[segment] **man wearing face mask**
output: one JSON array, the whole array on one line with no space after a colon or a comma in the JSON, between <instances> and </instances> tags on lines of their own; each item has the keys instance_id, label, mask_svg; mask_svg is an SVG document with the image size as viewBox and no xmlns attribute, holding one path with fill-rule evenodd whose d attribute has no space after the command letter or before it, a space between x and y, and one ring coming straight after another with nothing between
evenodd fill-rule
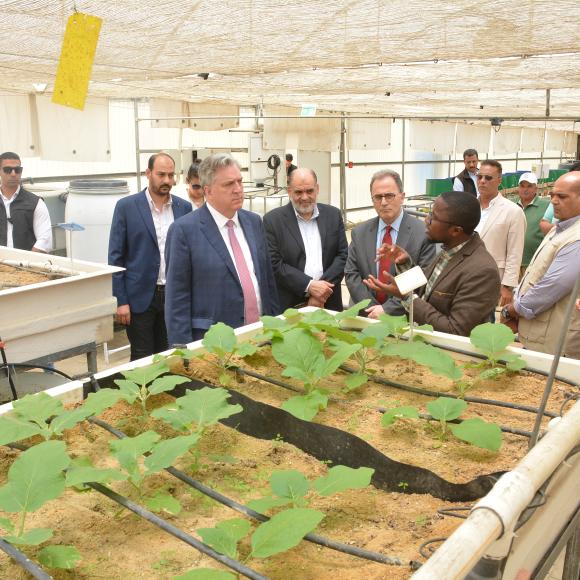
<instances>
[{"instance_id":1,"label":"man wearing face mask","mask_svg":"<svg viewBox=\"0 0 580 580\"><path fill-rule=\"evenodd\" d=\"M329 205L317 203L319 188L315 172L310 169L297 168L291 173L288 188L290 203L283 207L272 210L264 216L264 225L267 234L269 250L278 290L281 310L303 304L322 307L337 311L342 311L341 282L344 276L344 268L348 252L348 247L343 220L338 209Z\"/></svg>"},{"instance_id":2,"label":"man wearing face mask","mask_svg":"<svg viewBox=\"0 0 580 580\"><path fill-rule=\"evenodd\" d=\"M21 182L22 167L20 157L14 152L5 152L0 157L0 245L26 250L46 253L52 251L52 233L50 217L45 201L22 187Z\"/></svg>"}]
</instances>

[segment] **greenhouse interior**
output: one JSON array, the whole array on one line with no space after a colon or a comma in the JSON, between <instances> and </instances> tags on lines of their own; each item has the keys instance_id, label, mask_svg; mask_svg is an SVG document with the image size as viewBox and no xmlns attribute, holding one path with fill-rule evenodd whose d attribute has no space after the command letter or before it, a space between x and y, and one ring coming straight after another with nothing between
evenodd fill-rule
<instances>
[{"instance_id":1,"label":"greenhouse interior","mask_svg":"<svg viewBox=\"0 0 580 580\"><path fill-rule=\"evenodd\" d=\"M580 573L580 3L570 0L515 0L509 3L307 0L288 4L259 0L216 1L4 0L0 7L0 204L0 579L295 580L484 580L576 580Z\"/></svg>"}]
</instances>

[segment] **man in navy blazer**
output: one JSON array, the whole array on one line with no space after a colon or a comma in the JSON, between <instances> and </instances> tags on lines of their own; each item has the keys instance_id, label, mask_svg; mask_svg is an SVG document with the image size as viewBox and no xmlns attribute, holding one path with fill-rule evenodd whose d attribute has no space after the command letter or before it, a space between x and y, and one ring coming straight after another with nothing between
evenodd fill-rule
<instances>
[{"instance_id":1,"label":"man in navy blazer","mask_svg":"<svg viewBox=\"0 0 580 580\"><path fill-rule=\"evenodd\" d=\"M170 194L175 178L175 165L173 159L165 153L151 155L146 172L149 184L147 188L139 193L123 198L117 202L113 217L109 242L109 264L125 268L124 271L113 274L113 293L117 300L117 321L126 326L128 339L131 345L131 361L168 349L168 344L164 316L165 283L166 279L164 254L167 232L172 221L192 211L191 203Z\"/></svg>"},{"instance_id":2,"label":"man in navy blazer","mask_svg":"<svg viewBox=\"0 0 580 580\"><path fill-rule=\"evenodd\" d=\"M257 321L260 315L279 315L278 297L264 230L259 216L242 209L244 196L240 166L234 158L227 154L216 154L204 159L198 170L206 204L194 212L174 222L169 230L166 248L167 282L165 313L169 341L172 345L185 344L202 338L211 325L222 322L234 328Z\"/></svg>"}]
</instances>

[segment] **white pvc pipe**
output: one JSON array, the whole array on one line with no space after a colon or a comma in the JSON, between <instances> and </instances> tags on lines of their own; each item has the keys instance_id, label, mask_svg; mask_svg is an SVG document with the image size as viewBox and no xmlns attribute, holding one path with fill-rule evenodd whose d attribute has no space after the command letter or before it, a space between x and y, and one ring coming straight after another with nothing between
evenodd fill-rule
<instances>
[{"instance_id":1,"label":"white pvc pipe","mask_svg":"<svg viewBox=\"0 0 580 580\"><path fill-rule=\"evenodd\" d=\"M71 275L76 275L80 273L80 271L56 265L49 261L45 262L37 262L14 260L0 260L0 263L9 266L13 266L19 268L31 269L36 270L40 270L51 273Z\"/></svg>"},{"instance_id":2,"label":"white pvc pipe","mask_svg":"<svg viewBox=\"0 0 580 580\"><path fill-rule=\"evenodd\" d=\"M580 400L572 408L518 464L512 471L502 476L489 493L475 505L469 517L445 542L413 576L413 580L449 580L463 578L475 565L485 553L487 548L502 535L504 530L512 530L521 514L533 498L534 494L563 461L572 449L580 443Z\"/></svg>"}]
</instances>

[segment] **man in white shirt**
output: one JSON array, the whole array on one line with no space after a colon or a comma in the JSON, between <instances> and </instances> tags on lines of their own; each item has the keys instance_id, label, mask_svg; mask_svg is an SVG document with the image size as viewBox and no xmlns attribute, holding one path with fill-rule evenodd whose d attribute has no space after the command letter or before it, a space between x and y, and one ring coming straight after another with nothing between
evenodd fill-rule
<instances>
[{"instance_id":1,"label":"man in white shirt","mask_svg":"<svg viewBox=\"0 0 580 580\"><path fill-rule=\"evenodd\" d=\"M21 187L21 175L23 170L19 156L12 152L5 152L0 157L0 245L39 252L47 253L52 250L52 233L50 217L46 204L41 198Z\"/></svg>"},{"instance_id":2,"label":"man in white shirt","mask_svg":"<svg viewBox=\"0 0 580 580\"><path fill-rule=\"evenodd\" d=\"M125 197L118 201L113 216L109 244L109 264L122 267L123 271L113 274L113 293L117 300L117 321L127 327L127 334L131 347L131 361L166 350L168 346L164 315L166 272L164 253L168 228L174 220L190 212L192 208L190 203L170 193L175 177L175 165L173 159L165 153L158 153L150 157L146 174L149 186L139 193Z\"/></svg>"},{"instance_id":3,"label":"man in white shirt","mask_svg":"<svg viewBox=\"0 0 580 580\"><path fill-rule=\"evenodd\" d=\"M478 165L478 152L474 149L466 149L463 154L463 158L465 167L463 171L456 176L454 180L453 187L453 191L463 191L477 196L479 193L477 181Z\"/></svg>"},{"instance_id":4,"label":"man in white shirt","mask_svg":"<svg viewBox=\"0 0 580 580\"><path fill-rule=\"evenodd\" d=\"M238 162L228 154L215 154L203 160L199 168L199 176L206 202L201 208L175 221L169 229L166 247L167 281L165 316L170 344L186 344L203 337L206 331L215 323L222 322L234 328L257 322L261 315L278 315L279 311L277 292L262 221L258 215L242 209L244 196L241 172Z\"/></svg>"},{"instance_id":5,"label":"man in white shirt","mask_svg":"<svg viewBox=\"0 0 580 580\"><path fill-rule=\"evenodd\" d=\"M502 167L500 163L494 160L482 161L478 176L479 199L481 208L481 219L475 231L479 234L488 251L495 260L500 274L501 283L500 296L500 306L504 306L512 300L512 289L518 284L524 246L526 226L526 220L523 210L515 203L503 197L499 190L502 178Z\"/></svg>"},{"instance_id":6,"label":"man in white shirt","mask_svg":"<svg viewBox=\"0 0 580 580\"><path fill-rule=\"evenodd\" d=\"M263 218L282 311L306 303L313 306L322 307L337 311L343 311L341 287L348 251L348 247L343 220L339 210L335 207L317 202L319 191L316 174L312 169L298 168L292 172L288 186L290 203L267 213Z\"/></svg>"}]
</instances>

